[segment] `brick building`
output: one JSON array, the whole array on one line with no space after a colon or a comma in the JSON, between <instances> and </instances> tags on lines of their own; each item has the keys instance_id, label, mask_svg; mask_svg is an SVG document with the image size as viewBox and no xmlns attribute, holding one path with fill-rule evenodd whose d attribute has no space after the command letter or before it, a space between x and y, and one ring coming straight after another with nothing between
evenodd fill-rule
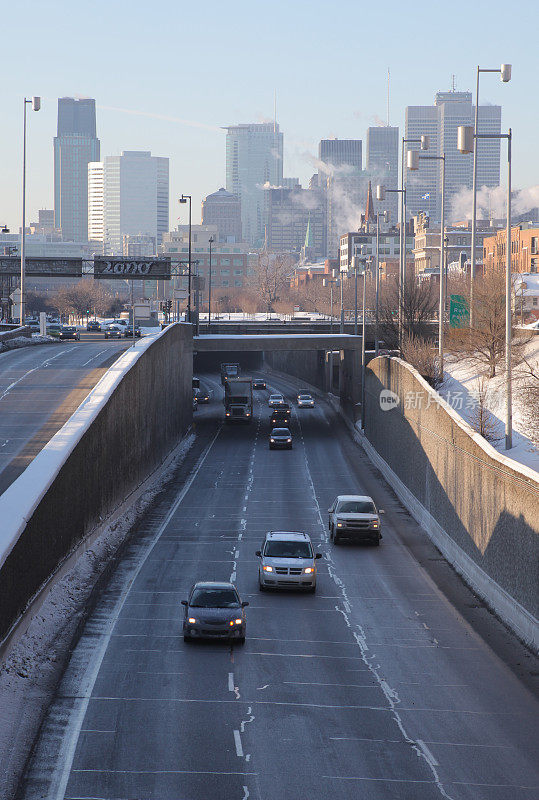
<instances>
[{"instance_id":1,"label":"brick building","mask_svg":"<svg viewBox=\"0 0 539 800\"><path fill-rule=\"evenodd\" d=\"M539 273L539 226L534 223L522 223L511 228L511 271L515 273ZM495 270L505 270L506 256L506 230L502 229L492 236L483 239L483 258L485 273L491 272Z\"/></svg>"}]
</instances>

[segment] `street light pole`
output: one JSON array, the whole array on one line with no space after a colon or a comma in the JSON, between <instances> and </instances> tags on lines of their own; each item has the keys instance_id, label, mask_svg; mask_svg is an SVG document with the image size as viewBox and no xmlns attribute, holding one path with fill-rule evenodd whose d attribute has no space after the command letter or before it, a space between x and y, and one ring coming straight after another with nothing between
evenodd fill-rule
<instances>
[{"instance_id":1,"label":"street light pole","mask_svg":"<svg viewBox=\"0 0 539 800\"><path fill-rule=\"evenodd\" d=\"M343 291L343 287L344 283L343 276L341 273L340 278L340 304L341 302L340 309L340 334L344 334L344 312Z\"/></svg>"},{"instance_id":2,"label":"street light pole","mask_svg":"<svg viewBox=\"0 0 539 800\"><path fill-rule=\"evenodd\" d=\"M192 242L192 221L191 210L192 196L182 194L179 203L184 204L189 201L188 232L188 299L187 312L188 322L191 323L192 321L191 294L192 296L192 264L191 260Z\"/></svg>"},{"instance_id":3,"label":"street light pole","mask_svg":"<svg viewBox=\"0 0 539 800\"><path fill-rule=\"evenodd\" d=\"M419 169L419 160L437 160L442 162L441 222L440 245L440 272L439 277L440 281L439 290L439 337L438 350L440 375L443 380L444 350L444 319L445 297L445 272L446 268L445 261L445 189L446 163L446 157L445 153L440 156L422 156L416 151L409 150L407 156L407 168L411 171L415 171Z\"/></svg>"},{"instance_id":4,"label":"street light pole","mask_svg":"<svg viewBox=\"0 0 539 800\"><path fill-rule=\"evenodd\" d=\"M22 187L22 218L21 241L21 251L20 256L21 260L20 283L20 324L24 326L25 314L25 298L24 294L25 288L25 208L26 182L26 106L31 103L34 111L39 111L41 106L41 97L34 96L31 100L25 97L23 101L23 154Z\"/></svg>"},{"instance_id":5,"label":"street light pole","mask_svg":"<svg viewBox=\"0 0 539 800\"><path fill-rule=\"evenodd\" d=\"M459 126L457 134L457 149L464 154L472 152L476 139L507 139L508 146L507 151L508 162L507 185L506 251L505 288L505 351L506 373L506 408L505 431L505 450L512 449L512 371L511 356L512 334L511 303L511 290L512 286L511 275L511 162L512 131L510 128L507 134L475 134L473 126ZM511 69L509 65L504 66L509 68L509 77ZM504 74L502 64L502 81Z\"/></svg>"},{"instance_id":6,"label":"street light pole","mask_svg":"<svg viewBox=\"0 0 539 800\"><path fill-rule=\"evenodd\" d=\"M361 427L363 431L365 427L365 389L366 367L366 344L365 340L366 336L366 322L365 318L366 314L366 263L365 261L363 272L363 287L362 310L362 352L361 375Z\"/></svg>"},{"instance_id":7,"label":"street light pole","mask_svg":"<svg viewBox=\"0 0 539 800\"><path fill-rule=\"evenodd\" d=\"M500 69L486 69L477 67L476 86L476 95L474 129L473 158L472 212L471 249L470 278L470 301L469 316L470 328L473 328L473 287L475 278L476 266L476 234L477 212L477 167L478 155L477 151L478 129L479 95L479 85L480 73L499 73L501 78L502 82L509 82L511 78L511 64L502 64Z\"/></svg>"},{"instance_id":8,"label":"street light pole","mask_svg":"<svg viewBox=\"0 0 539 800\"><path fill-rule=\"evenodd\" d=\"M208 333L211 328L211 299L212 277L212 245L215 240L213 236L209 236L209 278L208 301Z\"/></svg>"}]
</instances>

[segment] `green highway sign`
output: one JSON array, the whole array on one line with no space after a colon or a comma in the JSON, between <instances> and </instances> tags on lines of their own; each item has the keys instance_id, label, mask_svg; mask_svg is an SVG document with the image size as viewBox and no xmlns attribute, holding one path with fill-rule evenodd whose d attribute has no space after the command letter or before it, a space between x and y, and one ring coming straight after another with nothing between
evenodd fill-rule
<instances>
[{"instance_id":1,"label":"green highway sign","mask_svg":"<svg viewBox=\"0 0 539 800\"><path fill-rule=\"evenodd\" d=\"M449 316L450 326L454 328L462 327L469 322L469 309L468 302L464 296L458 295L450 295L450 311Z\"/></svg>"}]
</instances>

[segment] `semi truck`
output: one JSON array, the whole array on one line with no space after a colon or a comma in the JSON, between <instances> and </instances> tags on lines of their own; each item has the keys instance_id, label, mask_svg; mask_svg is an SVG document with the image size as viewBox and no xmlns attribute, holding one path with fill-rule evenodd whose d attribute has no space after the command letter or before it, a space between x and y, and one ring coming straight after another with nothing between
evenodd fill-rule
<instances>
[{"instance_id":1,"label":"semi truck","mask_svg":"<svg viewBox=\"0 0 539 800\"><path fill-rule=\"evenodd\" d=\"M252 378L229 378L225 383L224 392L225 422L231 422L242 421L249 422L253 419L253 403L252 382Z\"/></svg>"},{"instance_id":2,"label":"semi truck","mask_svg":"<svg viewBox=\"0 0 539 800\"><path fill-rule=\"evenodd\" d=\"M221 383L223 387L230 378L238 378L240 374L240 367L239 363L223 363L220 365L221 373Z\"/></svg>"}]
</instances>

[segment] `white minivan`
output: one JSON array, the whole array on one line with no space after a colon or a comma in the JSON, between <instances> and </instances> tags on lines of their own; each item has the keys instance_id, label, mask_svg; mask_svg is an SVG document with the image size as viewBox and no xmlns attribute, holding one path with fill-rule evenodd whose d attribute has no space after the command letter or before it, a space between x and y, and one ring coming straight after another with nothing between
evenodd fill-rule
<instances>
[{"instance_id":1,"label":"white minivan","mask_svg":"<svg viewBox=\"0 0 539 800\"><path fill-rule=\"evenodd\" d=\"M316 592L316 579L317 575L316 560L322 558L322 553L314 553L310 537L304 532L271 531L266 534L261 550L255 552L259 560L259 590L263 591L270 588L296 588L312 592Z\"/></svg>"}]
</instances>

